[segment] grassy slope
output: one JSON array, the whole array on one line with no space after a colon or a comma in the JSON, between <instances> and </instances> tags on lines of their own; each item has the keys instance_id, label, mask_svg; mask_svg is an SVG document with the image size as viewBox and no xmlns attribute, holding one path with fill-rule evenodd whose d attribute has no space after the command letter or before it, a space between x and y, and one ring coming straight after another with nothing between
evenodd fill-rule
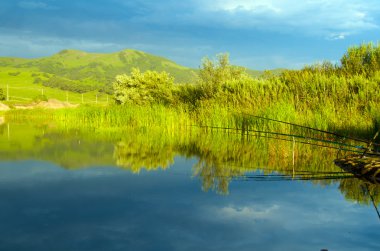
<instances>
[{"instance_id":1,"label":"grassy slope","mask_svg":"<svg viewBox=\"0 0 380 251\"><path fill-rule=\"evenodd\" d=\"M23 68L0 67L0 89L3 89L4 94L6 94L7 87L9 94L10 104L29 103L35 98L43 93L48 99L57 99L63 101L68 101L72 103L82 103L82 94L77 93L44 86L40 83L34 83L36 76L43 80L48 78L52 75ZM96 103L96 96L98 96L98 103L102 103L107 102L107 95L103 93L99 93L95 91L91 91L83 94L83 103ZM112 98L108 97L108 101ZM17 73L17 75L13 74Z\"/></svg>"}]
</instances>

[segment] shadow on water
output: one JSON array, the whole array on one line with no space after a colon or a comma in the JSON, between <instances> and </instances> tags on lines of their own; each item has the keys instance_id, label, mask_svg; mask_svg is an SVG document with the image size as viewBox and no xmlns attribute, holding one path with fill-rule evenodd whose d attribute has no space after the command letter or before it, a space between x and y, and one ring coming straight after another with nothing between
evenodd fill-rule
<instances>
[{"instance_id":1,"label":"shadow on water","mask_svg":"<svg viewBox=\"0 0 380 251\"><path fill-rule=\"evenodd\" d=\"M58 129L48 125L40 126L27 126L19 124L0 125L0 160L15 160L34 159L54 162L67 169L76 169L94 166L116 166L134 173L138 173L142 170L151 171L170 168L176 156L197 159L192 169L192 175L201 181L203 191L214 191L223 195L228 195L231 182L309 182L319 186L336 185L347 200L369 205L377 206L380 202L380 186L358 179L351 174L344 171L333 163L339 151L342 155L342 148L355 152L356 146L354 142L347 141L342 145L337 146L327 140L319 141L314 140L310 137L301 139L293 136L275 135L268 133L247 132L242 135L240 131L195 128L190 126L186 131L171 132L155 130L104 129L100 130L92 129L74 130Z\"/></svg>"}]
</instances>

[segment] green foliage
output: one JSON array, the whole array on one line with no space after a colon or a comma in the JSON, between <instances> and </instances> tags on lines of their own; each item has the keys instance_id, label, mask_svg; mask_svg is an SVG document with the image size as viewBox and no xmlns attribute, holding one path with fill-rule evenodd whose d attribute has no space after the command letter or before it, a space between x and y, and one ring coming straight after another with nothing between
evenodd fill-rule
<instances>
[{"instance_id":1,"label":"green foliage","mask_svg":"<svg viewBox=\"0 0 380 251\"><path fill-rule=\"evenodd\" d=\"M174 100L180 104L185 104L192 108L193 109L199 106L199 102L202 98L203 97L203 93L201 89L200 90L199 85L193 84L184 84L180 85L177 85L175 89L173 91Z\"/></svg>"},{"instance_id":2,"label":"green foliage","mask_svg":"<svg viewBox=\"0 0 380 251\"><path fill-rule=\"evenodd\" d=\"M374 45L372 42L367 44L363 44L356 46L350 47L341 59L342 68L348 75L359 74L372 75L376 72L380 70L380 44Z\"/></svg>"},{"instance_id":3,"label":"green foliage","mask_svg":"<svg viewBox=\"0 0 380 251\"><path fill-rule=\"evenodd\" d=\"M14 76L15 77L19 75L20 75L21 72L9 72L8 75L10 76Z\"/></svg>"},{"instance_id":4,"label":"green foliage","mask_svg":"<svg viewBox=\"0 0 380 251\"><path fill-rule=\"evenodd\" d=\"M208 99L216 97L222 90L224 84L227 84L231 81L241 80L240 79L246 76L244 68L230 65L229 60L228 54L219 54L216 61L213 61L208 58L203 58L202 66L199 72L199 79L200 87L203 93L204 98Z\"/></svg>"},{"instance_id":5,"label":"green foliage","mask_svg":"<svg viewBox=\"0 0 380 251\"><path fill-rule=\"evenodd\" d=\"M48 99L46 95L41 95L43 94L39 95L33 98L34 103L35 102L48 101Z\"/></svg>"},{"instance_id":6,"label":"green foliage","mask_svg":"<svg viewBox=\"0 0 380 251\"><path fill-rule=\"evenodd\" d=\"M4 91L1 87L0 89L0 101L2 101L6 100L6 95L5 97Z\"/></svg>"},{"instance_id":7,"label":"green foliage","mask_svg":"<svg viewBox=\"0 0 380 251\"><path fill-rule=\"evenodd\" d=\"M38 84L43 83L42 79L40 77L36 77L33 82L33 84Z\"/></svg>"},{"instance_id":8,"label":"green foliage","mask_svg":"<svg viewBox=\"0 0 380 251\"><path fill-rule=\"evenodd\" d=\"M43 85L49 87L62 89L61 90L76 92L79 93L84 93L89 92L95 90L100 87L100 86L89 83L85 81L80 81L72 80L56 76L54 76L42 82Z\"/></svg>"},{"instance_id":9,"label":"green foliage","mask_svg":"<svg viewBox=\"0 0 380 251\"><path fill-rule=\"evenodd\" d=\"M114 88L114 96L116 103L121 104L136 104L140 105L156 103L169 104L172 102L172 89L174 80L168 73L164 72L147 71L142 73L137 69L133 69L131 75L120 75L116 77L116 80L113 86Z\"/></svg>"}]
</instances>

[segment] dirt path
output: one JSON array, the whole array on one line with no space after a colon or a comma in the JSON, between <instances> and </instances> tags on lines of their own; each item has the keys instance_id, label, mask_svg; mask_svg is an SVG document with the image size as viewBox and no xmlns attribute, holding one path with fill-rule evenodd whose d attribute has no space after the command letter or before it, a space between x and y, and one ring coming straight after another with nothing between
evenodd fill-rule
<instances>
[{"instance_id":1,"label":"dirt path","mask_svg":"<svg viewBox=\"0 0 380 251\"><path fill-rule=\"evenodd\" d=\"M74 108L79 106L78 104L74 105L67 102L63 102L55 99L50 99L47 101L43 101L36 103L27 104L23 105L14 105L13 107L16 109L29 109L40 108L53 109L70 108ZM6 111L11 109L10 107L2 103L0 103L0 111Z\"/></svg>"}]
</instances>

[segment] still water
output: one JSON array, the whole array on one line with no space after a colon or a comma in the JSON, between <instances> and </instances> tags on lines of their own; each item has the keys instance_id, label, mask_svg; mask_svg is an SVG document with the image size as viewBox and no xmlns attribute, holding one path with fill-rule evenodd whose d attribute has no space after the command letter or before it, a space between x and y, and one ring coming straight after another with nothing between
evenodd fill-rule
<instances>
[{"instance_id":1,"label":"still water","mask_svg":"<svg viewBox=\"0 0 380 251\"><path fill-rule=\"evenodd\" d=\"M0 250L164 250L380 250L380 222L368 192L375 197L375 204L379 204L379 186L366 184L369 190L363 191L363 183L341 172L333 163L335 152L287 142L281 142L259 139L242 140L226 135L209 135L193 133L179 134L156 132L79 131L29 125L4 125L0 128Z\"/></svg>"}]
</instances>

